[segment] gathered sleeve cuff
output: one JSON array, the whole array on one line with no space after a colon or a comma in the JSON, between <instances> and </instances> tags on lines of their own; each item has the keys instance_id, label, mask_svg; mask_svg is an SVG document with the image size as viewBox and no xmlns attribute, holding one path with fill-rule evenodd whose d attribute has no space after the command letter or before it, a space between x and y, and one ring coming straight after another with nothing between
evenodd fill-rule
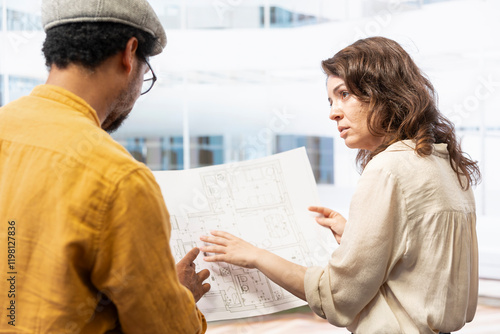
<instances>
[{"instance_id":1,"label":"gathered sleeve cuff","mask_svg":"<svg viewBox=\"0 0 500 334\"><path fill-rule=\"evenodd\" d=\"M340 327L345 327L352 323L353 317L346 313L336 309L336 304L334 301L334 294L330 283L329 270L325 270L325 268L314 266L316 267L309 267L306 272L305 277L305 287L306 300L313 311L319 316L325 319L327 319L330 324Z\"/></svg>"},{"instance_id":2,"label":"gathered sleeve cuff","mask_svg":"<svg viewBox=\"0 0 500 334\"><path fill-rule=\"evenodd\" d=\"M313 311L319 316L326 319L326 315L323 309L322 299L324 299L321 295L321 290L319 289L320 281L322 277L324 272L323 268L315 266L316 267L309 267L307 270L305 275L304 286L306 296L306 300ZM330 296L325 298L332 298L331 293Z\"/></svg>"}]
</instances>

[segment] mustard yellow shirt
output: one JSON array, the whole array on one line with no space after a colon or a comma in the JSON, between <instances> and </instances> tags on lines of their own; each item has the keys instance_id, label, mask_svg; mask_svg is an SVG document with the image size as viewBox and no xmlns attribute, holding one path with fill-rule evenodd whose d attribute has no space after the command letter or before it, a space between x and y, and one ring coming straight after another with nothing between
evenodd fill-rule
<instances>
[{"instance_id":1,"label":"mustard yellow shirt","mask_svg":"<svg viewBox=\"0 0 500 334\"><path fill-rule=\"evenodd\" d=\"M198 309L191 292L179 283L169 243L170 233L169 216L159 188L148 168L135 160L101 128L96 112L81 98L59 87L41 84L31 94L0 108L0 257L0 333L104 333L108 331L132 333L201 333L206 331L206 321Z\"/></svg>"}]
</instances>

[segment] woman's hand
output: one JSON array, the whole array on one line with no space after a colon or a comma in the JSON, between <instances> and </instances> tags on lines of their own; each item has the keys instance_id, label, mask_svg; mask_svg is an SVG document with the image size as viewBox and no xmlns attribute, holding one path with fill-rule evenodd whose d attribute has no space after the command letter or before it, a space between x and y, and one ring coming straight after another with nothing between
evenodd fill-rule
<instances>
[{"instance_id":1,"label":"woman's hand","mask_svg":"<svg viewBox=\"0 0 500 334\"><path fill-rule=\"evenodd\" d=\"M215 253L215 255L211 255L204 257L204 260L208 262L223 262L247 268L256 268L257 257L260 249L241 239L229 233L220 231L211 231L212 236L201 236L199 239L212 245L199 248L202 252Z\"/></svg>"},{"instance_id":2,"label":"woman's hand","mask_svg":"<svg viewBox=\"0 0 500 334\"><path fill-rule=\"evenodd\" d=\"M200 247L200 251L216 254L203 257L206 262L223 262L251 269L256 268L274 282L301 299L305 300L304 279L307 268L291 262L268 251L254 246L247 242L226 232L218 231L212 231L210 236L201 236L199 240L212 244L204 247Z\"/></svg>"},{"instance_id":3,"label":"woman's hand","mask_svg":"<svg viewBox=\"0 0 500 334\"><path fill-rule=\"evenodd\" d=\"M343 235L346 222L345 218L337 212L328 208L322 207L312 206L308 208L309 211L316 212L323 215L323 217L317 217L315 218L318 224L331 230L338 244L340 244L342 236Z\"/></svg>"}]
</instances>

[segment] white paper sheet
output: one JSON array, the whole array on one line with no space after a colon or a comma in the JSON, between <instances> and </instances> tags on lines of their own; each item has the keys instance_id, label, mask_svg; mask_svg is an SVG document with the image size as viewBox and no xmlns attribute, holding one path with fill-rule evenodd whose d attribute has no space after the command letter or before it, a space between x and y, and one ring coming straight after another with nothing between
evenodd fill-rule
<instances>
[{"instance_id":1,"label":"white paper sheet","mask_svg":"<svg viewBox=\"0 0 500 334\"><path fill-rule=\"evenodd\" d=\"M309 162L304 148L294 150L255 160L181 171L162 171L154 173L163 193L171 218L172 233L170 243L176 261L180 260L193 246L204 246L199 237L213 230L227 231L259 247L264 248L293 262L306 266L325 265L329 256L328 250L322 243L321 234L329 233L314 221L314 215L306 209L309 205L319 205L317 189ZM243 268L223 263L206 263L200 255L196 261L196 269L208 268L212 274L208 280L212 289L198 303L198 307L205 315L208 321L212 321L247 317L273 313L307 304L275 284L257 270Z\"/></svg>"}]
</instances>

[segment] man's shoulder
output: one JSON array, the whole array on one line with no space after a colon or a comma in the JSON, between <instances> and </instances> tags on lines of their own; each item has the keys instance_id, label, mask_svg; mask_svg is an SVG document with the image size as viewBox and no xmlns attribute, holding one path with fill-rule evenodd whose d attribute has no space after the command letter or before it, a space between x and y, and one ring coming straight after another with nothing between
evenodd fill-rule
<instances>
[{"instance_id":1,"label":"man's shoulder","mask_svg":"<svg viewBox=\"0 0 500 334\"><path fill-rule=\"evenodd\" d=\"M93 170L104 178L113 182L117 182L124 177L137 170L141 170L149 172L149 169L142 163L133 158L131 154L108 134L100 128L93 127L89 127L80 131L76 136L71 146L65 150L68 154L68 158L74 159L87 168Z\"/></svg>"},{"instance_id":2,"label":"man's shoulder","mask_svg":"<svg viewBox=\"0 0 500 334\"><path fill-rule=\"evenodd\" d=\"M46 95L32 94L12 102L1 110L0 139L11 143L13 148L26 159L33 158L49 161L53 173L73 180L85 177L90 180L98 180L108 185L115 184L135 170L142 170L146 173L150 173L149 169L143 164L134 159L129 152L100 127L90 108L72 95L62 96L58 92L42 86L39 90ZM70 102L69 97L74 98Z\"/></svg>"}]
</instances>

